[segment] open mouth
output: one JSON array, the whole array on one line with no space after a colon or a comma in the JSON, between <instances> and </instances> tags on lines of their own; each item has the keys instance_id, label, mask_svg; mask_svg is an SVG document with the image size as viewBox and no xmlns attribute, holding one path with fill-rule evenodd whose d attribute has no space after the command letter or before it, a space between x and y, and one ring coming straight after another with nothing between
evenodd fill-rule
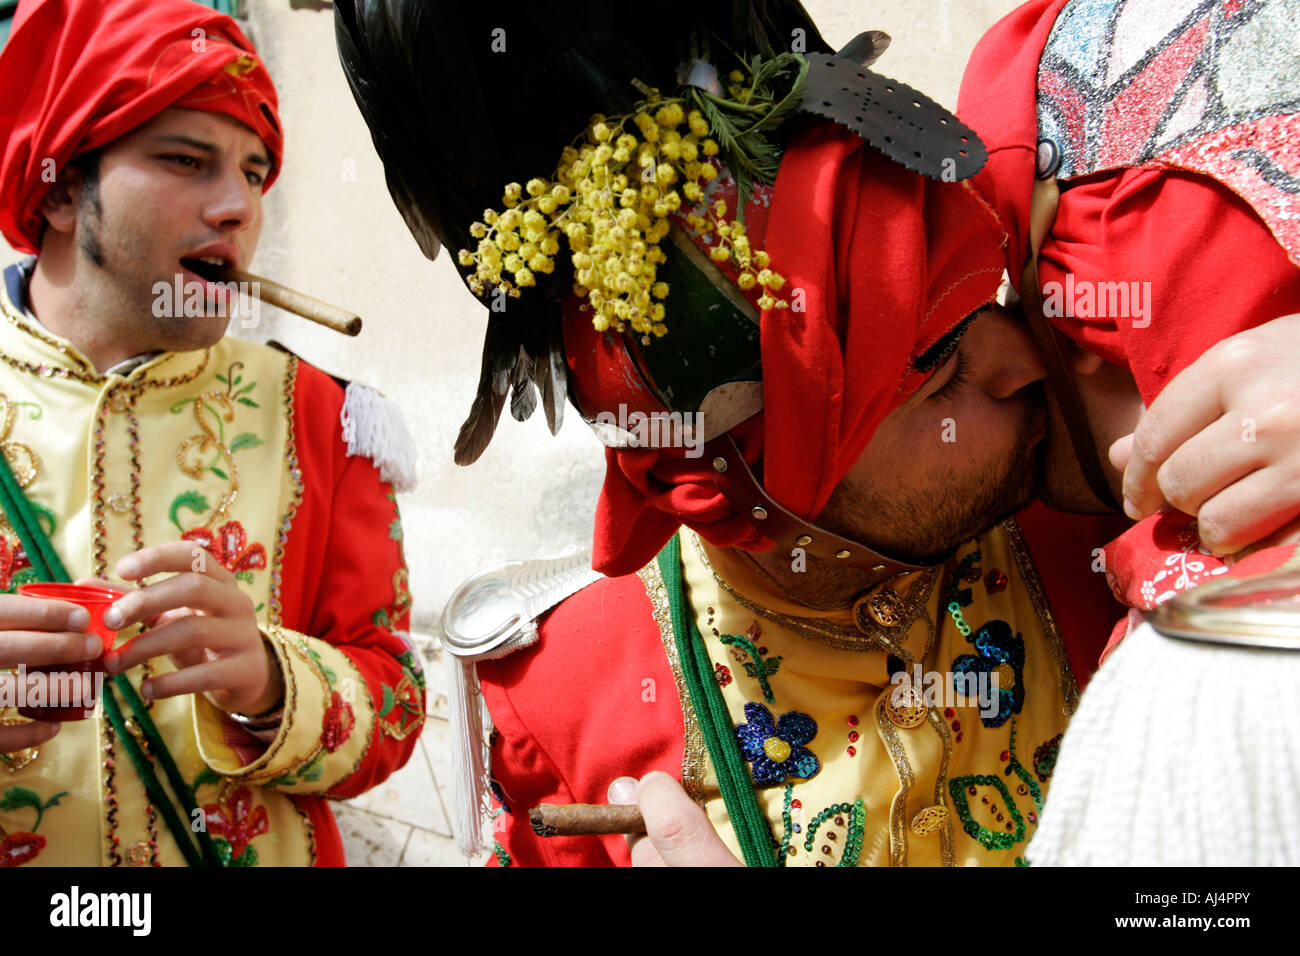
<instances>
[{"instance_id":1,"label":"open mouth","mask_svg":"<svg viewBox=\"0 0 1300 956\"><path fill-rule=\"evenodd\" d=\"M238 300L238 293L235 284L228 276L229 261L224 257L216 255L210 255L199 257L184 257L179 260L184 284L187 290L196 285L202 287L204 300L209 307L215 307L220 315L223 310L234 308Z\"/></svg>"},{"instance_id":2,"label":"open mouth","mask_svg":"<svg viewBox=\"0 0 1300 956\"><path fill-rule=\"evenodd\" d=\"M223 257L219 256L204 256L202 257L185 257L179 260L182 267L194 273L202 279L215 282L223 279L230 262Z\"/></svg>"}]
</instances>

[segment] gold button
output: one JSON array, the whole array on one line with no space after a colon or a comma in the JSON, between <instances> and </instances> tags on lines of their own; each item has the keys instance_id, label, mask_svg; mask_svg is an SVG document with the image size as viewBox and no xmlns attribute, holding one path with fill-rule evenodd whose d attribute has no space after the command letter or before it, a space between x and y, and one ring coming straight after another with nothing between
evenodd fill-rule
<instances>
[{"instance_id":1,"label":"gold button","mask_svg":"<svg viewBox=\"0 0 1300 956\"><path fill-rule=\"evenodd\" d=\"M17 773L35 761L39 756L39 749L35 747L29 747L3 755L7 758L3 763L12 775Z\"/></svg>"},{"instance_id":2,"label":"gold button","mask_svg":"<svg viewBox=\"0 0 1300 956\"><path fill-rule=\"evenodd\" d=\"M911 828L914 833L921 836L925 836L936 832L946 825L949 814L948 809L941 805L933 805L923 809L915 815L911 823Z\"/></svg>"},{"instance_id":3,"label":"gold button","mask_svg":"<svg viewBox=\"0 0 1300 956\"><path fill-rule=\"evenodd\" d=\"M873 594L858 599L854 606L855 619L860 629L869 632L871 620L883 627L893 628L902 624L906 608L902 598L892 589L885 587Z\"/></svg>"},{"instance_id":4,"label":"gold button","mask_svg":"<svg viewBox=\"0 0 1300 956\"><path fill-rule=\"evenodd\" d=\"M850 557L851 553L849 550L841 550L836 552L835 557L842 560Z\"/></svg>"},{"instance_id":5,"label":"gold button","mask_svg":"<svg viewBox=\"0 0 1300 956\"><path fill-rule=\"evenodd\" d=\"M805 546L812 543L812 537L806 534L796 537L796 544L800 546Z\"/></svg>"},{"instance_id":6,"label":"gold button","mask_svg":"<svg viewBox=\"0 0 1300 956\"><path fill-rule=\"evenodd\" d=\"M754 518L758 520L765 520L768 516L768 512L762 506L756 506L752 509L751 513Z\"/></svg>"},{"instance_id":7,"label":"gold button","mask_svg":"<svg viewBox=\"0 0 1300 956\"><path fill-rule=\"evenodd\" d=\"M132 501L131 496L123 493L116 493L109 496L107 502L110 510L119 515L124 515L131 511L132 505Z\"/></svg>"},{"instance_id":8,"label":"gold button","mask_svg":"<svg viewBox=\"0 0 1300 956\"><path fill-rule=\"evenodd\" d=\"M127 848L126 855L128 862L134 866L141 866L148 865L151 861L152 856L150 844L145 841L136 841Z\"/></svg>"},{"instance_id":9,"label":"gold button","mask_svg":"<svg viewBox=\"0 0 1300 956\"><path fill-rule=\"evenodd\" d=\"M884 706L885 713L890 722L901 729L914 729L925 722L928 712L919 690L909 684L905 683L894 686L887 695Z\"/></svg>"}]
</instances>

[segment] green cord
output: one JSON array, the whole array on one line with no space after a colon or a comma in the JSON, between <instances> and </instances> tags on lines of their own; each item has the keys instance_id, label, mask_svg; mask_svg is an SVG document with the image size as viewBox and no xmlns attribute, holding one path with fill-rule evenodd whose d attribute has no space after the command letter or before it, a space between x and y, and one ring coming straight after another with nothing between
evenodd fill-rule
<instances>
[{"instance_id":1,"label":"green cord","mask_svg":"<svg viewBox=\"0 0 1300 956\"><path fill-rule=\"evenodd\" d=\"M657 558L669 601L675 638L684 679L715 769L723 799L747 865L753 867L775 867L777 863L770 827L757 799L748 768L740 752L735 730L718 686L698 628L684 598L680 543L675 535Z\"/></svg>"},{"instance_id":2,"label":"green cord","mask_svg":"<svg viewBox=\"0 0 1300 956\"><path fill-rule=\"evenodd\" d=\"M172 803L168 798L150 764L148 759L126 727L123 716L114 696L111 682L105 684L102 697L106 716L115 730L144 785L151 802L160 809L168 828L175 839L189 866L196 867L205 865L190 839L180 837L187 828L180 820Z\"/></svg>"},{"instance_id":3,"label":"green cord","mask_svg":"<svg viewBox=\"0 0 1300 956\"><path fill-rule=\"evenodd\" d=\"M107 718L118 734L153 803L158 806L176 843L190 866L220 866L221 862L213 842L204 828L197 834L202 856L195 849L190 836L192 829L181 821L172 802L165 793L148 757L126 728L121 709L112 691L115 685L126 700L152 751L162 765L174 792L192 818L198 806L193 792L186 784L143 702L124 675L114 675L104 686L103 701ZM0 505L20 538L39 580L48 582L71 583L72 579L59 557L12 472L5 455L0 451Z\"/></svg>"},{"instance_id":4,"label":"green cord","mask_svg":"<svg viewBox=\"0 0 1300 956\"><path fill-rule=\"evenodd\" d=\"M174 793L192 820L197 819L195 815L199 810L194 792L186 782L164 742L145 705L134 688L123 674L113 675L112 681L126 700L153 753L161 764ZM221 866L220 858L205 826L195 834L208 866ZM177 842L181 842L179 834L174 832ZM151 766L148 772L153 773Z\"/></svg>"},{"instance_id":5,"label":"green cord","mask_svg":"<svg viewBox=\"0 0 1300 956\"><path fill-rule=\"evenodd\" d=\"M26 497L21 490L4 454L0 451L0 503L23 544L34 569L42 580L68 583L72 580L49 541Z\"/></svg>"}]
</instances>

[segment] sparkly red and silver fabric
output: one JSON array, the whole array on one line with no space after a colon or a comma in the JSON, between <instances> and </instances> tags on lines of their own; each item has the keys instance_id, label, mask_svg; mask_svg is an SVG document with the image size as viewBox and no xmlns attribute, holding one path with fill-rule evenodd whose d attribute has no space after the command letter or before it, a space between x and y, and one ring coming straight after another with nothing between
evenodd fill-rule
<instances>
[{"instance_id":1,"label":"sparkly red and silver fabric","mask_svg":"<svg viewBox=\"0 0 1300 956\"><path fill-rule=\"evenodd\" d=\"M38 252L43 222L38 207L69 161L120 137L171 106L222 113L243 123L259 136L270 153L272 168L263 187L268 189L279 171L283 148L276 93L269 74L253 46L231 18L188 0L21 0L0 60L0 142L0 229L15 250Z\"/></svg>"}]
</instances>

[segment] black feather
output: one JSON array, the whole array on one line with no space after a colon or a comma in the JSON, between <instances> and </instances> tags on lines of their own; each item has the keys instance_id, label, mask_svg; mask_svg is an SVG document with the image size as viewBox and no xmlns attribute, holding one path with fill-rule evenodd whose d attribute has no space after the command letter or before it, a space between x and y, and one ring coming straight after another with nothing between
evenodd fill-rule
<instances>
[{"instance_id":1,"label":"black feather","mask_svg":"<svg viewBox=\"0 0 1300 956\"><path fill-rule=\"evenodd\" d=\"M857 35L835 55L840 58L852 61L863 67L868 67L875 63L888 48L892 41L890 35L881 31L867 31Z\"/></svg>"},{"instance_id":2,"label":"black feather","mask_svg":"<svg viewBox=\"0 0 1300 956\"><path fill-rule=\"evenodd\" d=\"M461 428L455 444L454 459L458 465L470 465L479 458L490 442L504 406L518 349L510 349L507 343L512 340L507 316L492 313L489 317L485 334L479 382L469 416Z\"/></svg>"},{"instance_id":3,"label":"black feather","mask_svg":"<svg viewBox=\"0 0 1300 956\"><path fill-rule=\"evenodd\" d=\"M534 378L541 393L541 400L548 427L552 435L557 434L563 422L564 402L567 396L567 368L565 362L561 328L556 324L549 329L545 349L534 361Z\"/></svg>"},{"instance_id":4,"label":"black feather","mask_svg":"<svg viewBox=\"0 0 1300 956\"><path fill-rule=\"evenodd\" d=\"M511 375L511 387L512 391L510 404L511 414L515 420L523 422L530 418L537 406L537 393L532 381L533 361L522 346L519 351L519 355Z\"/></svg>"}]
</instances>

